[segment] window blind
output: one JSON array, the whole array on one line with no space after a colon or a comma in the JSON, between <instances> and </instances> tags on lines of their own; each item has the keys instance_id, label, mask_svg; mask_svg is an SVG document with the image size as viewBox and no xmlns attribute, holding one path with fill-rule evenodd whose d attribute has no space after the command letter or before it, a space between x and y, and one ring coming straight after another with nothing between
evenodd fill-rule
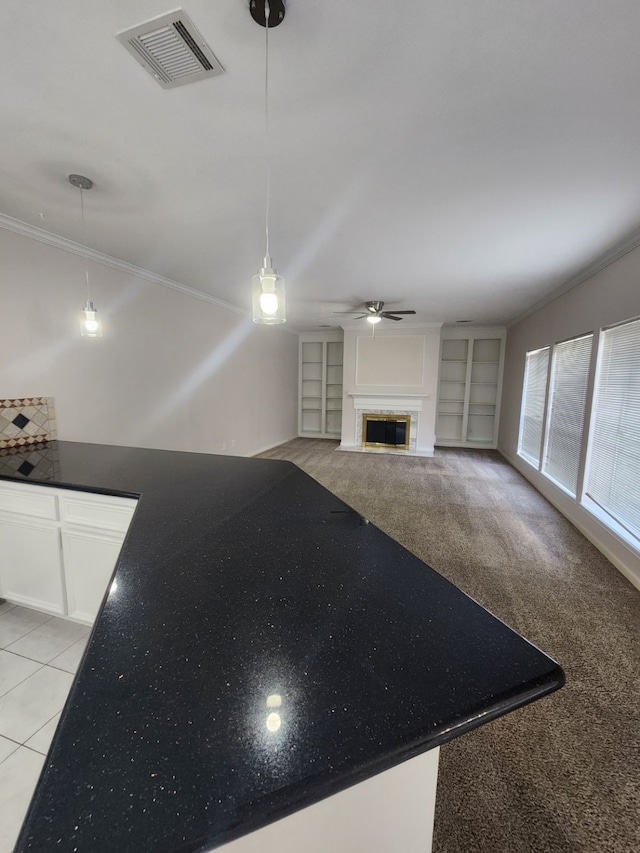
<instances>
[{"instance_id":1,"label":"window blind","mask_svg":"<svg viewBox=\"0 0 640 853\"><path fill-rule=\"evenodd\" d=\"M586 494L636 537L640 540L640 319L602 331L597 370L592 435L588 451L588 470Z\"/></svg>"},{"instance_id":2,"label":"window blind","mask_svg":"<svg viewBox=\"0 0 640 853\"><path fill-rule=\"evenodd\" d=\"M584 423L584 418L593 336L589 335L556 344L553 352L544 456L542 470L546 475L562 486L575 498L576 492Z\"/></svg>"},{"instance_id":3,"label":"window blind","mask_svg":"<svg viewBox=\"0 0 640 853\"><path fill-rule=\"evenodd\" d=\"M526 359L518 443L517 453L537 468L539 467L542 438L543 421L549 356L549 347L526 353Z\"/></svg>"}]
</instances>

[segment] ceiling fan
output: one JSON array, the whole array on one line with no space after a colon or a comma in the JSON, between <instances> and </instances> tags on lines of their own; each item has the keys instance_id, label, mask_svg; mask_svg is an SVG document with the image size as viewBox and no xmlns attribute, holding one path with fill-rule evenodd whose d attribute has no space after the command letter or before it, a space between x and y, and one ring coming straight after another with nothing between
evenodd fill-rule
<instances>
[{"instance_id":1,"label":"ceiling fan","mask_svg":"<svg viewBox=\"0 0 640 853\"><path fill-rule=\"evenodd\" d=\"M398 321L404 318L396 315L414 315L417 313L413 310L383 311L384 301L375 300L373 301L366 301L360 310L365 312L353 319L360 319L366 317L367 321L372 324L377 324L384 318ZM336 312L339 313L354 314L359 313L356 311L349 311L345 312Z\"/></svg>"}]
</instances>

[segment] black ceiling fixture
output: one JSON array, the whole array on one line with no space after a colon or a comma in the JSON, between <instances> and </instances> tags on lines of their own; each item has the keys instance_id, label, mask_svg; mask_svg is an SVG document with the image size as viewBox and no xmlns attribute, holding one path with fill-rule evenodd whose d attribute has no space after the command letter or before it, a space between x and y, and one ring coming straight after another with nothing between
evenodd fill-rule
<instances>
[{"instance_id":1,"label":"black ceiling fixture","mask_svg":"<svg viewBox=\"0 0 640 853\"><path fill-rule=\"evenodd\" d=\"M269 0L269 29L276 27L284 20L286 8L284 0ZM266 26L266 17L265 10L267 5L266 0L250 0L249 8L251 15L255 22L264 27Z\"/></svg>"}]
</instances>

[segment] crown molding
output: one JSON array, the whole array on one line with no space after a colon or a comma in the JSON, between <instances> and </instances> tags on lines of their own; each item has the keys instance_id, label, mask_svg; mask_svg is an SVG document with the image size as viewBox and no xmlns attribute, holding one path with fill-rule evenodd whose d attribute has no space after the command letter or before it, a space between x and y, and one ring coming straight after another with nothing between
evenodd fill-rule
<instances>
[{"instance_id":1,"label":"crown molding","mask_svg":"<svg viewBox=\"0 0 640 853\"><path fill-rule=\"evenodd\" d=\"M82 245L75 242L16 219L0 212L0 227L7 230L79 256L137 277L188 296L205 301L232 312L248 316L248 312L240 307L227 303L213 296L157 274L149 270L137 266L90 248L85 249Z\"/></svg>"},{"instance_id":2,"label":"crown molding","mask_svg":"<svg viewBox=\"0 0 640 853\"><path fill-rule=\"evenodd\" d=\"M552 302L556 299L578 286L634 250L640 247L640 234L636 234L631 237L617 244L612 248L601 255L567 280L546 297L537 302L516 318L507 324L508 329L512 327Z\"/></svg>"}]
</instances>

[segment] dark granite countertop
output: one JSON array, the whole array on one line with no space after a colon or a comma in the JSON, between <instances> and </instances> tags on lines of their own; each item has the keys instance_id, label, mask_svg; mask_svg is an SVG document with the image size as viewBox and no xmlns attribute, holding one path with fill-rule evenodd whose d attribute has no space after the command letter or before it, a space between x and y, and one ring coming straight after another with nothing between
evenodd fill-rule
<instances>
[{"instance_id":1,"label":"dark granite countertop","mask_svg":"<svg viewBox=\"0 0 640 853\"><path fill-rule=\"evenodd\" d=\"M18 473L20 455L0 459L0 478L141 497L116 569L117 587L106 598L68 700L15 850L20 851L199 851L223 843L336 792L559 688L565 679L558 665L292 464L287 462L51 441L38 467ZM266 727L268 696L280 696L280 729L271 733Z\"/></svg>"}]
</instances>

